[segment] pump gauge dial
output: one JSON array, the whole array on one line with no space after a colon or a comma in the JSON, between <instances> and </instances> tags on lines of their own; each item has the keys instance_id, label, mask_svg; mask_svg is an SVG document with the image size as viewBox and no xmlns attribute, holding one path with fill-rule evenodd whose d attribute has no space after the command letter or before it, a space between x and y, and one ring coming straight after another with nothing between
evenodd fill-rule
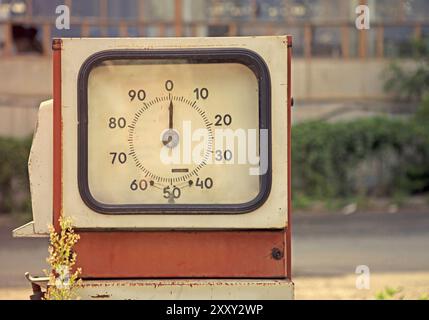
<instances>
[{"instance_id":1,"label":"pump gauge dial","mask_svg":"<svg viewBox=\"0 0 429 320\"><path fill-rule=\"evenodd\" d=\"M121 50L100 52L90 57L81 68L78 83L78 178L80 194L85 203L97 212L106 214L219 213L231 214L249 212L260 206L268 196L271 184L270 77L264 61L252 50L231 49L156 50Z\"/></svg>"}]
</instances>

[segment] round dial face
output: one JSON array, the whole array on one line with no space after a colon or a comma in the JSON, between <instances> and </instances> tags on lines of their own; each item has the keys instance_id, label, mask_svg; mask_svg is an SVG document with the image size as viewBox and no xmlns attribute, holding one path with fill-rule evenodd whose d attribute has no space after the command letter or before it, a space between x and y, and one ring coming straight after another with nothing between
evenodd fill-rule
<instances>
[{"instance_id":1,"label":"round dial face","mask_svg":"<svg viewBox=\"0 0 429 320\"><path fill-rule=\"evenodd\" d=\"M102 213L138 213L193 212L210 213L214 212L237 213L248 211L263 200L269 191L269 166L260 162L268 157L267 141L262 142L260 137L269 137L262 130L269 131L268 101L261 90L269 91L267 84L262 85L257 71L239 59L216 58L213 62L213 55L205 54L199 59L188 57L185 52L173 57L141 57L105 59L91 65L86 74L84 100L80 99L79 144L81 169L79 179L81 194L86 203Z\"/></svg>"}]
</instances>

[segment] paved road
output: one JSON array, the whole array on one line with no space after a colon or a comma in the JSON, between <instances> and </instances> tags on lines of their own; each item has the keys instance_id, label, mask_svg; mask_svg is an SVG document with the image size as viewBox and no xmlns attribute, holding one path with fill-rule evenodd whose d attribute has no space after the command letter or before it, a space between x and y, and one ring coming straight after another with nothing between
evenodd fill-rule
<instances>
[{"instance_id":1,"label":"paved road","mask_svg":"<svg viewBox=\"0 0 429 320\"><path fill-rule=\"evenodd\" d=\"M329 276L354 273L357 265L367 265L372 273L395 272L429 272L429 212L403 212L393 214L371 214L357 213L348 216L339 214L321 215L311 215L306 214L296 215L294 220L293 241L293 275L298 276Z\"/></svg>"},{"instance_id":2,"label":"paved road","mask_svg":"<svg viewBox=\"0 0 429 320\"><path fill-rule=\"evenodd\" d=\"M366 265L370 267L371 272L381 273L386 272L429 272L429 212L405 212L393 214L368 214L358 213L348 216L336 214L323 215L319 214L297 214L294 218L293 254L294 268L293 272L295 276L333 276L354 273L357 265ZM8 219L1 218L0 223L0 287L19 287L28 286L23 276L25 271L29 271L34 274L40 274L41 270L46 267L45 260L47 253L47 239L12 239L10 232L17 224Z\"/></svg>"},{"instance_id":3,"label":"paved road","mask_svg":"<svg viewBox=\"0 0 429 320\"><path fill-rule=\"evenodd\" d=\"M47 268L47 264L45 263L48 253L47 249L48 245L48 239L40 238L27 238L13 239L11 233L14 228L18 227L22 223L14 221L8 218L0 217L0 287L30 287L27 281L24 277L24 273L27 271L35 275L42 275L42 270Z\"/></svg>"}]
</instances>

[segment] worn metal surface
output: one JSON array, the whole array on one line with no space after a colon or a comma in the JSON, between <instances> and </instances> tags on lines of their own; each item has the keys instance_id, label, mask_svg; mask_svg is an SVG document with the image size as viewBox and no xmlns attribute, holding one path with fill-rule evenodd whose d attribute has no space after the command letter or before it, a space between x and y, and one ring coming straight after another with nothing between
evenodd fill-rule
<instances>
[{"instance_id":1,"label":"worn metal surface","mask_svg":"<svg viewBox=\"0 0 429 320\"><path fill-rule=\"evenodd\" d=\"M43 237L47 237L47 234L39 234L35 232L35 221L31 221L19 227L14 229L12 232L13 237L16 238L26 238L28 237L32 238Z\"/></svg>"},{"instance_id":2,"label":"worn metal surface","mask_svg":"<svg viewBox=\"0 0 429 320\"><path fill-rule=\"evenodd\" d=\"M52 161L53 157L52 138L52 112L53 104L52 99L41 103L39 108L37 125L34 134L28 164L32 207L33 221L13 231L14 237L24 237L43 236L48 234L48 225L52 224L52 200L53 195L52 182Z\"/></svg>"},{"instance_id":3,"label":"worn metal surface","mask_svg":"<svg viewBox=\"0 0 429 320\"><path fill-rule=\"evenodd\" d=\"M292 36L287 36L287 68L286 72L287 78L287 116L286 120L287 144L287 177L286 175L287 183L287 198L285 199L287 204L287 217L288 225L285 231L286 258L286 273L288 278L292 279L292 232L292 175L291 142L292 144L291 127L292 120L291 113L291 109L293 105L292 88L292 51L293 41Z\"/></svg>"},{"instance_id":4,"label":"worn metal surface","mask_svg":"<svg viewBox=\"0 0 429 320\"><path fill-rule=\"evenodd\" d=\"M191 280L186 279L182 280L125 280L121 281L111 280L106 280L102 281L96 280L91 281L85 280L83 288L78 293L81 299L108 300L116 299L163 300L239 300L266 300L271 299L284 300L293 299L294 295L294 285L291 281L285 280L234 280L226 279L218 280L214 279L206 280Z\"/></svg>"},{"instance_id":5,"label":"worn metal surface","mask_svg":"<svg viewBox=\"0 0 429 320\"><path fill-rule=\"evenodd\" d=\"M39 108L37 128L33 138L28 165L30 182L31 198L35 233L42 234L48 234L48 225L52 224L52 200L53 195L52 186L52 162L53 156L52 133L53 101L49 100L41 103Z\"/></svg>"},{"instance_id":6,"label":"worn metal surface","mask_svg":"<svg viewBox=\"0 0 429 320\"><path fill-rule=\"evenodd\" d=\"M152 232L80 232L81 239L76 246L77 264L83 271L83 277L104 278L187 278L193 277L208 278L286 278L286 272L284 231L202 231L196 232L178 231ZM272 254L274 249L276 258Z\"/></svg>"},{"instance_id":7,"label":"worn metal surface","mask_svg":"<svg viewBox=\"0 0 429 320\"><path fill-rule=\"evenodd\" d=\"M63 158L63 122L64 120L62 114L63 103L62 92L62 39L54 39L52 43L53 55L53 135L52 139L53 143L53 163L52 167L53 173L53 213L53 225L57 231L60 229L59 222L59 218L62 214L63 206L63 177L62 173L63 163L62 156Z\"/></svg>"},{"instance_id":8,"label":"worn metal surface","mask_svg":"<svg viewBox=\"0 0 429 320\"><path fill-rule=\"evenodd\" d=\"M63 130L62 147L62 182L63 192L62 211L64 215L73 217L75 228L157 229L281 229L287 227L287 168L288 164L287 151L288 145L286 132L287 128L287 69L287 58L288 52L286 36L268 37L188 38L148 38L84 39L64 39L62 49L54 52L61 52L61 91L61 106ZM272 167L273 175L271 192L267 201L259 208L247 214L236 215L214 214L210 215L184 214L146 215L142 216L132 215L110 216L96 213L86 206L80 197L77 180L77 91L77 77L81 66L88 57L97 52L104 50L117 49L141 49L216 48L244 48L257 52L265 61L270 71L271 80L272 112Z\"/></svg>"}]
</instances>

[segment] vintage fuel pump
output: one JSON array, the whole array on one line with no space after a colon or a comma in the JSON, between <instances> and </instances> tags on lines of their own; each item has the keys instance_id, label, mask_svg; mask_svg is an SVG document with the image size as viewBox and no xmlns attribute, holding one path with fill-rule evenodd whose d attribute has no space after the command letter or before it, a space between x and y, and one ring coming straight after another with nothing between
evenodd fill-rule
<instances>
[{"instance_id":1,"label":"vintage fuel pump","mask_svg":"<svg viewBox=\"0 0 429 320\"><path fill-rule=\"evenodd\" d=\"M78 293L82 299L293 299L293 284L291 280L291 174L290 163L291 51L292 41L290 35L274 37L62 39L53 39L53 99L41 104L29 162L33 215L33 221L15 230L14 235L18 237L47 236L49 223L59 228L58 218L62 215L71 217L76 231L81 237L75 248L78 266L82 268L83 286Z\"/></svg>"}]
</instances>

